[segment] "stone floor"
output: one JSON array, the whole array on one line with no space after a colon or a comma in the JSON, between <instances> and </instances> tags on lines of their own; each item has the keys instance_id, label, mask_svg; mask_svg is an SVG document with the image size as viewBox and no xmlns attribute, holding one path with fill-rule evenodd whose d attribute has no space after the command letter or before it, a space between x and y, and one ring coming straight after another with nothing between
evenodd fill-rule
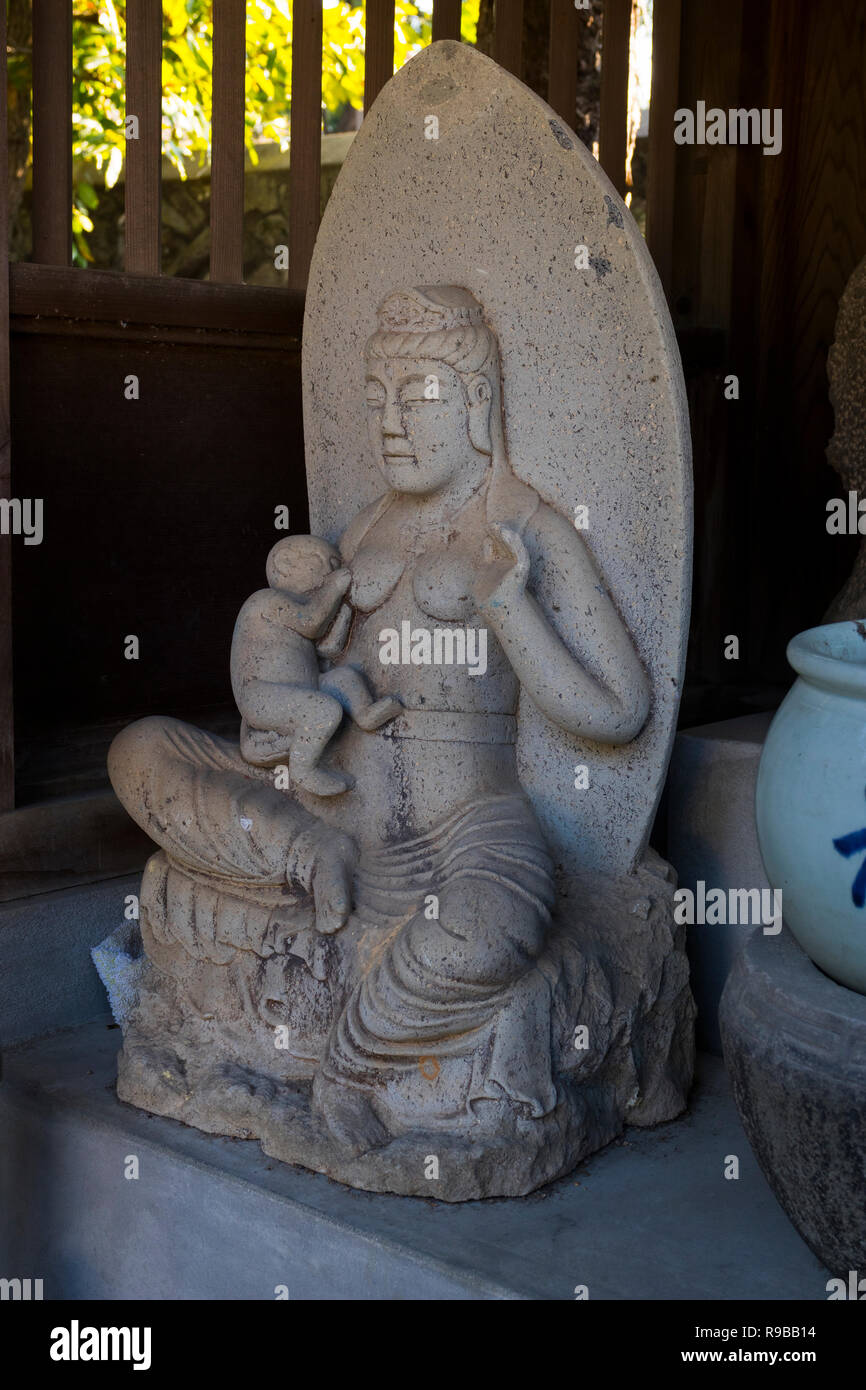
<instances>
[{"instance_id":1,"label":"stone floor","mask_svg":"<svg viewBox=\"0 0 866 1390\"><path fill-rule=\"evenodd\" d=\"M119 1032L99 1021L6 1052L0 1094L0 1211L0 1276L43 1278L46 1299L273 1299L280 1285L291 1299L568 1299L584 1284L590 1299L826 1299L827 1273L789 1225L758 1169L736 1115L721 1062L705 1056L688 1116L651 1131L632 1131L569 1176L530 1198L450 1205L431 1200L362 1194L264 1157L256 1143L210 1137L118 1103L112 1085ZM723 1177L729 1154L741 1161L738 1181ZM133 1154L140 1161L137 1181L124 1178L124 1166Z\"/></svg>"}]
</instances>

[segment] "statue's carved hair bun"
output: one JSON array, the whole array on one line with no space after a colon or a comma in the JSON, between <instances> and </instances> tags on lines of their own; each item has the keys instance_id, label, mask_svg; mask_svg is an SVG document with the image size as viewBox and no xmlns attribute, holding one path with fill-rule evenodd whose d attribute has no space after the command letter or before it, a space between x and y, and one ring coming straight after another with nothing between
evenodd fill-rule
<instances>
[{"instance_id":1,"label":"statue's carved hair bun","mask_svg":"<svg viewBox=\"0 0 866 1390\"><path fill-rule=\"evenodd\" d=\"M379 308L378 319L380 329L386 332L425 332L448 331L460 326L483 324L483 308L469 291L455 286L426 286L396 291L386 298Z\"/></svg>"}]
</instances>

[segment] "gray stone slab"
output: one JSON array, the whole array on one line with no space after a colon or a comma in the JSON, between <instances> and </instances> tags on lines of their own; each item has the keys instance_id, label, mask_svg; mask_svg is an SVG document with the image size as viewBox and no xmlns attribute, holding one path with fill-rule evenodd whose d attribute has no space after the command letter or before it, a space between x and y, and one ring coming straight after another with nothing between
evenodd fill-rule
<instances>
[{"instance_id":1,"label":"gray stone slab","mask_svg":"<svg viewBox=\"0 0 866 1390\"><path fill-rule=\"evenodd\" d=\"M90 957L90 950L123 922L125 896L139 893L140 873L0 904L0 1044L5 1046L91 1020L111 1017L105 991Z\"/></svg>"},{"instance_id":2,"label":"gray stone slab","mask_svg":"<svg viewBox=\"0 0 866 1390\"><path fill-rule=\"evenodd\" d=\"M668 857L677 872L679 886L694 890L701 879L709 888L769 888L758 845L754 809L757 769L772 713L760 713L688 729L677 734L668 778ZM699 1047L720 1056L722 1051L718 1020L719 1001L730 970L753 930L752 925L720 925L696 924L687 928L692 990L698 1006L697 1035Z\"/></svg>"},{"instance_id":3,"label":"gray stone slab","mask_svg":"<svg viewBox=\"0 0 866 1390\"><path fill-rule=\"evenodd\" d=\"M590 1299L825 1299L828 1276L785 1218L758 1169L737 1118L721 1063L706 1058L689 1116L612 1145L564 1179L528 1198L451 1204L428 1200L361 1193L306 1171L268 1160L256 1143L213 1137L119 1103L112 1088L118 1031L93 1024L19 1049L7 1056L1 1098L3 1144L0 1156L0 1206L5 1214L0 1253L0 1273L44 1278L46 1298L171 1299L272 1299L279 1283L296 1299L573 1299L575 1286L587 1285ZM140 1179L124 1179L124 1161L132 1153L139 1157ZM740 1179L724 1180L725 1158L740 1157Z\"/></svg>"}]
</instances>

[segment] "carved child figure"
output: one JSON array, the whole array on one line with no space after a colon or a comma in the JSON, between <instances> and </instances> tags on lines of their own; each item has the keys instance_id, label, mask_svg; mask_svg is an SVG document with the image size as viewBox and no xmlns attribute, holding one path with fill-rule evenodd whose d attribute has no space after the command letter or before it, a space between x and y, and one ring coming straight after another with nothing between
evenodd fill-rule
<instances>
[{"instance_id":1,"label":"carved child figure","mask_svg":"<svg viewBox=\"0 0 866 1390\"><path fill-rule=\"evenodd\" d=\"M375 701L362 674L351 666L340 666L321 674L317 641L326 653L330 645L320 640L346 628L351 611L341 602L351 582L351 572L342 567L338 551L325 541L313 536L293 536L278 541L267 558L268 588L254 593L242 607L234 629L231 656L232 689L242 718L241 754L248 763L267 767L287 758L291 782L319 796L337 795L355 784L350 776L318 767L318 761L341 721L344 708L359 727L370 732L398 715L402 704L392 697Z\"/></svg>"}]
</instances>

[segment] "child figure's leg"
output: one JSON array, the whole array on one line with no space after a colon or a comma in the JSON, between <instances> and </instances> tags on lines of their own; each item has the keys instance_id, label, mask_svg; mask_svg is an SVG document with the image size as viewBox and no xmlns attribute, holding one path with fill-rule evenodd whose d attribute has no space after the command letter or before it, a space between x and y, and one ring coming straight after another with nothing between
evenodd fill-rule
<instances>
[{"instance_id":1,"label":"child figure's leg","mask_svg":"<svg viewBox=\"0 0 866 1390\"><path fill-rule=\"evenodd\" d=\"M351 666L339 666L320 676L320 689L334 696L347 711L356 724L365 731L375 730L402 712L402 703L395 697L386 697L374 702L364 675Z\"/></svg>"},{"instance_id":2,"label":"child figure's leg","mask_svg":"<svg viewBox=\"0 0 866 1390\"><path fill-rule=\"evenodd\" d=\"M295 691L292 698L295 730L289 761L289 772L293 782L316 795L329 796L341 793L354 785L354 779L347 774L321 769L316 765L328 742L340 724L343 712L341 704L329 695L318 691Z\"/></svg>"},{"instance_id":3,"label":"child figure's leg","mask_svg":"<svg viewBox=\"0 0 866 1390\"><path fill-rule=\"evenodd\" d=\"M294 735L269 729L259 729L250 724L246 719L242 719L240 735L240 749L243 759L254 766L269 767L284 761L289 757L294 739Z\"/></svg>"}]
</instances>

